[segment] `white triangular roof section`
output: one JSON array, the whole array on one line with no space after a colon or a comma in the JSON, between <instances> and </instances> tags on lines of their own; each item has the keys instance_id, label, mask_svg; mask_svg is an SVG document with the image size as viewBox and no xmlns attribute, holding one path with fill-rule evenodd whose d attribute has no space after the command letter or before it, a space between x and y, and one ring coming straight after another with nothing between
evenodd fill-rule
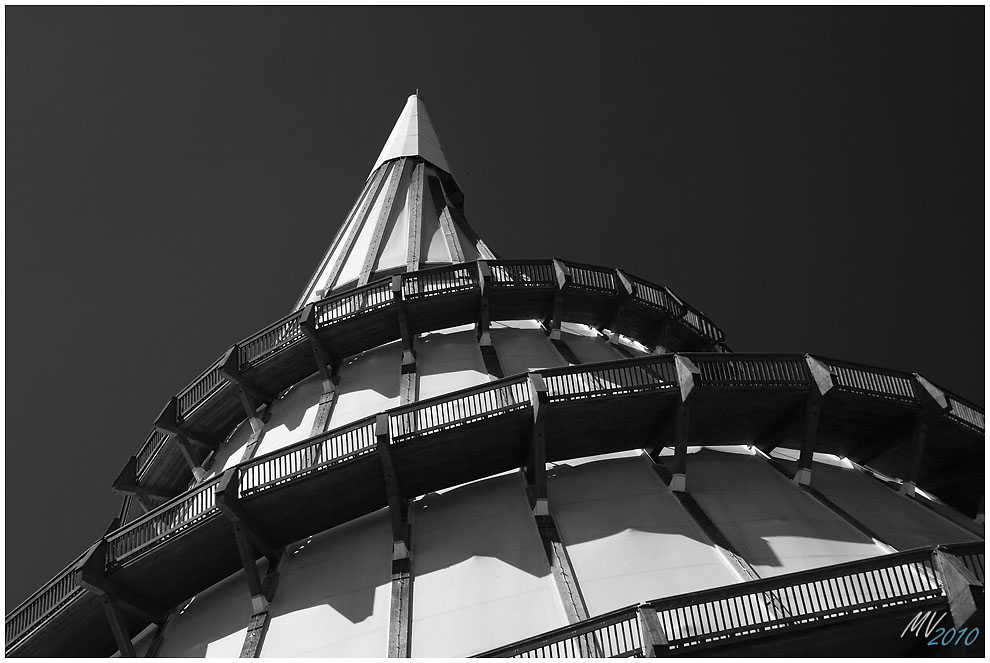
<instances>
[{"instance_id":1,"label":"white triangular roof section","mask_svg":"<svg viewBox=\"0 0 990 663\"><path fill-rule=\"evenodd\" d=\"M452 170L443 152L438 138L424 104L416 93L408 98L407 102L371 171L373 174L384 162L404 156L419 156L453 176Z\"/></svg>"}]
</instances>

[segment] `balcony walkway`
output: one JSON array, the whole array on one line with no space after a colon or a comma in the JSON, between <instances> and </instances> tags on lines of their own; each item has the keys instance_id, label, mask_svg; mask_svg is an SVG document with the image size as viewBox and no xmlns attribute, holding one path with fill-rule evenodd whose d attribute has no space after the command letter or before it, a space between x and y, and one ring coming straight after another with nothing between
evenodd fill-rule
<instances>
[{"instance_id":1,"label":"balcony walkway","mask_svg":"<svg viewBox=\"0 0 990 663\"><path fill-rule=\"evenodd\" d=\"M388 506L386 487L379 447L388 444L402 496L411 497L524 466L529 456L534 426L534 402L540 404L548 462L657 445L672 446L675 413L688 403L692 411L689 444L759 444L772 434L780 445L804 425L804 402L827 382L814 450L856 459L865 454L885 461L882 471L896 477L912 472L914 439L904 422L932 409L932 386L919 376L802 355L693 354L661 355L551 369L510 377L472 388L399 407L239 464L236 471L238 505L259 531L280 547ZM219 510L214 492L221 478L206 482L107 535L94 550L100 571L120 596L133 596L150 605L172 607L242 568L231 523ZM11 613L6 622L8 656L105 656L117 650L99 598L79 587L80 568L72 565ZM974 513L982 493L984 448L981 409L942 393L943 406L928 417L931 442L922 446L916 485L939 496L963 512ZM124 612L129 633L137 633L151 621ZM877 435L886 442L878 456Z\"/></svg>"}]
</instances>

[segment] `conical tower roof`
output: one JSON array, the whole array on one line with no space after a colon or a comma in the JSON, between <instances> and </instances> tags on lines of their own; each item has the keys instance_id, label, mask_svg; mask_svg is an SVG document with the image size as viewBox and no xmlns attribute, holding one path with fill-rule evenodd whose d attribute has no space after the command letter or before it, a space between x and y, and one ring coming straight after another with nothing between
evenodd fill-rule
<instances>
[{"instance_id":1,"label":"conical tower roof","mask_svg":"<svg viewBox=\"0 0 990 663\"><path fill-rule=\"evenodd\" d=\"M326 296L332 291L360 286L385 276L432 266L496 258L466 222L463 211L463 196L450 171L450 167L422 100L416 95L411 95L397 120L359 196L296 304L296 308Z\"/></svg>"}]
</instances>

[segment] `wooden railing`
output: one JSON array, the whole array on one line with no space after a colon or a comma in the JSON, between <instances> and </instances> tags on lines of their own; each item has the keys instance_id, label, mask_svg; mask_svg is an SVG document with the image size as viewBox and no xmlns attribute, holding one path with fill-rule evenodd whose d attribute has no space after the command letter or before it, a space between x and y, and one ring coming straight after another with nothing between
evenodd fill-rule
<instances>
[{"instance_id":1,"label":"wooden railing","mask_svg":"<svg viewBox=\"0 0 990 663\"><path fill-rule=\"evenodd\" d=\"M678 384L672 355L665 355L580 365L565 368L549 369L540 371L546 385L550 402L563 402L649 391L674 390Z\"/></svg>"},{"instance_id":2,"label":"wooden railing","mask_svg":"<svg viewBox=\"0 0 990 663\"><path fill-rule=\"evenodd\" d=\"M218 477L203 484L144 515L121 529L108 536L108 566L113 566L121 563L152 546L156 546L219 513L215 498L214 490L220 479Z\"/></svg>"},{"instance_id":3,"label":"wooden railing","mask_svg":"<svg viewBox=\"0 0 990 663\"><path fill-rule=\"evenodd\" d=\"M594 266L564 261L571 272L573 280L572 288L604 293L616 293L615 271Z\"/></svg>"},{"instance_id":4,"label":"wooden railing","mask_svg":"<svg viewBox=\"0 0 990 663\"><path fill-rule=\"evenodd\" d=\"M570 625L521 642L485 652L477 657L520 658L601 658L642 657L642 637L639 624L637 607L633 606L608 613L590 620Z\"/></svg>"},{"instance_id":5,"label":"wooden railing","mask_svg":"<svg viewBox=\"0 0 990 663\"><path fill-rule=\"evenodd\" d=\"M85 554L77 558L65 569L24 601L7 616L5 622L6 650L8 651L55 612L86 591L78 585L78 573L77 566Z\"/></svg>"},{"instance_id":6,"label":"wooden railing","mask_svg":"<svg viewBox=\"0 0 990 663\"><path fill-rule=\"evenodd\" d=\"M696 379L695 385L701 388L726 388L735 389L748 388L761 389L774 388L801 389L810 387L810 379L806 362L802 355L793 355L703 354L684 354L701 370L700 380Z\"/></svg>"},{"instance_id":7,"label":"wooden railing","mask_svg":"<svg viewBox=\"0 0 990 663\"><path fill-rule=\"evenodd\" d=\"M655 606L671 611L670 632L689 640L699 634L706 637L719 629L766 628L801 615L807 618L812 607L824 610L823 615L833 615L848 609L865 610L897 600L919 600L904 587L932 591L929 563L891 554L878 559L902 565L870 567L871 561L853 563L847 576L816 577L814 571L747 584L744 594L732 594L740 587L723 589L701 608L700 593L691 604L692 615L707 621L706 629L673 627L688 615L666 598ZM531 407L532 397L527 373L385 411L392 441L399 442ZM248 496L299 479L375 449L373 416L241 464L241 495ZM674 354L540 370L551 403L678 388ZM108 565L113 568L219 514L214 493L219 477L205 483L146 514L108 536ZM729 355L713 354L685 354L701 371L698 384L717 388L811 388L804 357L796 355ZM47 584L8 617L8 632L23 633L73 597L66 571ZM951 547L971 571L983 579L983 545ZM886 372L857 366L858 374L889 376ZM887 393L863 389L865 395L884 399ZM752 595L753 587L764 593L759 601ZM789 577L788 584L774 585Z\"/></svg>"},{"instance_id":8,"label":"wooden railing","mask_svg":"<svg viewBox=\"0 0 990 663\"><path fill-rule=\"evenodd\" d=\"M252 336L238 344L238 365L242 368L253 365L258 365L278 351L282 350L296 342L305 339L305 335L299 323L302 312L301 310L293 313Z\"/></svg>"},{"instance_id":9,"label":"wooden railing","mask_svg":"<svg viewBox=\"0 0 990 663\"><path fill-rule=\"evenodd\" d=\"M664 288L656 286L639 278L630 276L630 281L635 285L637 290L635 298L638 301L671 317L678 317L685 313L686 309Z\"/></svg>"},{"instance_id":10,"label":"wooden railing","mask_svg":"<svg viewBox=\"0 0 990 663\"><path fill-rule=\"evenodd\" d=\"M425 270L409 273L403 276L402 283L403 298L410 300L421 299L439 295L467 291L478 288L478 273L474 263L469 263Z\"/></svg>"},{"instance_id":11,"label":"wooden railing","mask_svg":"<svg viewBox=\"0 0 990 663\"><path fill-rule=\"evenodd\" d=\"M370 417L336 430L325 433L278 451L249 461L240 467L240 496L252 495L315 473L369 452L375 450L374 417Z\"/></svg>"},{"instance_id":12,"label":"wooden railing","mask_svg":"<svg viewBox=\"0 0 990 663\"><path fill-rule=\"evenodd\" d=\"M389 280L383 280L314 303L314 312L316 323L316 329L323 329L361 315L390 306L393 301Z\"/></svg>"},{"instance_id":13,"label":"wooden railing","mask_svg":"<svg viewBox=\"0 0 990 663\"><path fill-rule=\"evenodd\" d=\"M946 397L949 407L948 417L954 421L970 429L980 433L985 432L985 416L983 410L972 404L963 400L956 396L946 392Z\"/></svg>"},{"instance_id":14,"label":"wooden railing","mask_svg":"<svg viewBox=\"0 0 990 663\"><path fill-rule=\"evenodd\" d=\"M219 372L220 364L219 357L210 367L177 395L179 417L186 417L221 388L227 382Z\"/></svg>"},{"instance_id":15,"label":"wooden railing","mask_svg":"<svg viewBox=\"0 0 990 663\"><path fill-rule=\"evenodd\" d=\"M746 637L752 637L800 624L806 624L942 600L946 594L932 558L934 548L923 548L848 563L732 585L651 601L670 649L687 651ZM639 656L642 639L636 624L637 606L631 606L484 653L478 657L514 657L518 658ZM974 544L971 551L966 546L951 546L953 553L968 552L979 568L983 567L982 544Z\"/></svg>"},{"instance_id":16,"label":"wooden railing","mask_svg":"<svg viewBox=\"0 0 990 663\"><path fill-rule=\"evenodd\" d=\"M533 287L556 288L558 284L552 260L538 261L501 260L499 261L488 261L494 286L508 286L529 288Z\"/></svg>"},{"instance_id":17,"label":"wooden railing","mask_svg":"<svg viewBox=\"0 0 990 663\"><path fill-rule=\"evenodd\" d=\"M971 571L978 580L985 583L985 542L975 542L964 544L955 544L946 546L942 546L946 551L954 555L961 560L966 568Z\"/></svg>"},{"instance_id":18,"label":"wooden railing","mask_svg":"<svg viewBox=\"0 0 990 663\"><path fill-rule=\"evenodd\" d=\"M461 426L512 411L531 407L531 397L526 373L483 385L471 389L437 397L394 409L389 411L389 428L392 442L398 442Z\"/></svg>"},{"instance_id":19,"label":"wooden railing","mask_svg":"<svg viewBox=\"0 0 990 663\"><path fill-rule=\"evenodd\" d=\"M393 301L389 278L341 293L314 303L315 326L317 330L327 328L353 318L391 306ZM406 273L401 276L403 298L414 300L478 289L477 263L471 262ZM252 366L268 360L305 338L299 325L300 309L237 344L239 366ZM553 260L534 261L490 261L493 284L502 287L556 287L557 283ZM723 335L709 320L682 302L667 289L635 278L636 296L650 306L671 315L677 315L684 310L690 310L689 326L710 341L720 341ZM213 396L226 384L218 360L177 395L179 418L186 418ZM616 292L615 270L577 263L567 262L576 289L609 294ZM167 437L153 432L138 452L138 475L142 476Z\"/></svg>"},{"instance_id":20,"label":"wooden railing","mask_svg":"<svg viewBox=\"0 0 990 663\"><path fill-rule=\"evenodd\" d=\"M154 457L168 439L168 434L156 429L151 432L148 438L139 451L137 457L137 471L139 475L143 469L147 468Z\"/></svg>"},{"instance_id":21,"label":"wooden railing","mask_svg":"<svg viewBox=\"0 0 990 663\"><path fill-rule=\"evenodd\" d=\"M918 399L912 386L913 377L906 373L828 359L820 359L832 372L834 385L842 392L879 398L907 403L917 403Z\"/></svg>"},{"instance_id":22,"label":"wooden railing","mask_svg":"<svg viewBox=\"0 0 990 663\"><path fill-rule=\"evenodd\" d=\"M859 613L873 612L942 597L944 593L932 562L932 549L925 548L713 589L681 596L652 601L671 648L681 649L701 646L722 640L764 633L799 623L804 624Z\"/></svg>"}]
</instances>

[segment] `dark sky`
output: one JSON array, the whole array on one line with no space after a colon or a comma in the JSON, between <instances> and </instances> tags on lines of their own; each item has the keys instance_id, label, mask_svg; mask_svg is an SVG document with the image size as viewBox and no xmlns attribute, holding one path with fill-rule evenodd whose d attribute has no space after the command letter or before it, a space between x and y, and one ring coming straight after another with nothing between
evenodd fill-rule
<instances>
[{"instance_id":1,"label":"dark sky","mask_svg":"<svg viewBox=\"0 0 990 663\"><path fill-rule=\"evenodd\" d=\"M916 372L981 405L984 401L984 33L982 9L522 9L8 8L6 19L6 604L11 609L101 535L120 504L108 487L129 456L139 449L162 405L232 344L288 312L357 194L408 95L419 88L466 198L467 218L495 251L512 258L563 258L622 268L669 287L719 323L736 351L808 352Z\"/></svg>"}]
</instances>

